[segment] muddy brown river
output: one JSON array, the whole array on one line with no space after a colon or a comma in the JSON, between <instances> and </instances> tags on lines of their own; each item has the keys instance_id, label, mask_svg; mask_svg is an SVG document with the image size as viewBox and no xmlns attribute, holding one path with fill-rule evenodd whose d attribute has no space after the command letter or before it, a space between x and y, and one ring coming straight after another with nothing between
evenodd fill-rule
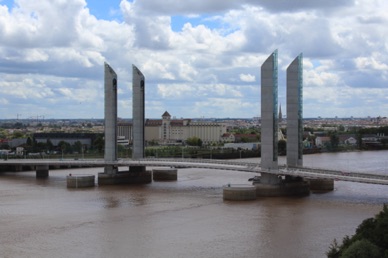
<instances>
[{"instance_id":1,"label":"muddy brown river","mask_svg":"<svg viewBox=\"0 0 388 258\"><path fill-rule=\"evenodd\" d=\"M255 174L229 171L196 169L179 169L177 182L156 182L142 186L98 186L86 189L66 189L66 174L97 174L102 168L88 168L67 170L51 170L49 179L37 180L34 172L0 173L0 257L8 258L19 257L155 257L166 258L191 257L296 257L326 257L325 253L334 238L342 240L343 236L354 234L357 226L365 219L373 216L381 210L384 203L388 203L388 186L335 181L335 191L325 193L313 193L306 197L297 197L259 198L254 201L239 202L223 201L222 194L222 186L228 183L237 184L241 183L248 184L248 179ZM304 164L310 166L374 172L387 174L387 150L376 152L357 152L333 154L317 154L304 156Z\"/></svg>"}]
</instances>

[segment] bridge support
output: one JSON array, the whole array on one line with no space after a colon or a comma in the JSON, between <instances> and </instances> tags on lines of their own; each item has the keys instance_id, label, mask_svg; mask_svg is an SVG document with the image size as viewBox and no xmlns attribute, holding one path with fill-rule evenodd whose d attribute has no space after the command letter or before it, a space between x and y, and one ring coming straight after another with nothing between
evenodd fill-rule
<instances>
[{"instance_id":1,"label":"bridge support","mask_svg":"<svg viewBox=\"0 0 388 258\"><path fill-rule=\"evenodd\" d=\"M333 191L334 189L334 180L332 179L308 179L308 180L310 184L310 190L313 191Z\"/></svg>"},{"instance_id":2,"label":"bridge support","mask_svg":"<svg viewBox=\"0 0 388 258\"><path fill-rule=\"evenodd\" d=\"M261 67L261 167L269 170L278 168L278 94L278 61L277 50L275 50L266 60ZM279 181L276 175L262 173L261 183L270 184L278 184Z\"/></svg>"},{"instance_id":3,"label":"bridge support","mask_svg":"<svg viewBox=\"0 0 388 258\"><path fill-rule=\"evenodd\" d=\"M144 171L126 171L118 172L115 174L98 173L98 184L99 186L106 185L127 184L147 184L152 182L152 172L150 171L146 171L144 166Z\"/></svg>"},{"instance_id":4,"label":"bridge support","mask_svg":"<svg viewBox=\"0 0 388 258\"><path fill-rule=\"evenodd\" d=\"M251 185L232 185L228 184L228 185L223 186L223 200L238 201L243 201L256 200L256 196L257 196L255 187Z\"/></svg>"},{"instance_id":5,"label":"bridge support","mask_svg":"<svg viewBox=\"0 0 388 258\"><path fill-rule=\"evenodd\" d=\"M134 65L132 67L132 90L133 94L132 99L133 106L132 104L133 136L133 147L132 158L135 159L144 158L145 128L145 78L141 71Z\"/></svg>"},{"instance_id":6,"label":"bridge support","mask_svg":"<svg viewBox=\"0 0 388 258\"><path fill-rule=\"evenodd\" d=\"M263 184L259 184L255 183L254 185L256 188L256 195L259 197L268 197L289 196L304 196L309 195L310 192L309 183L304 181L302 182L286 183L282 183L277 185Z\"/></svg>"},{"instance_id":7,"label":"bridge support","mask_svg":"<svg viewBox=\"0 0 388 258\"><path fill-rule=\"evenodd\" d=\"M49 175L49 166L47 165L37 165L36 168L36 178L47 178Z\"/></svg>"},{"instance_id":8,"label":"bridge support","mask_svg":"<svg viewBox=\"0 0 388 258\"><path fill-rule=\"evenodd\" d=\"M12 165L11 167L11 171L14 172L19 172L23 171L23 166L21 165Z\"/></svg>"},{"instance_id":9,"label":"bridge support","mask_svg":"<svg viewBox=\"0 0 388 258\"><path fill-rule=\"evenodd\" d=\"M104 123L105 121L104 130L105 143L104 154L104 160L107 162L112 162L117 160L117 154L118 150L117 141L117 76L114 70L106 63L104 65L104 80L105 100L104 115L105 113ZM104 173L111 175L117 173L117 167L110 165L106 165L104 169Z\"/></svg>"},{"instance_id":10,"label":"bridge support","mask_svg":"<svg viewBox=\"0 0 388 258\"><path fill-rule=\"evenodd\" d=\"M260 180L253 183L256 188L256 192L257 196L277 196L300 195L306 195L310 193L309 183L298 177L293 177L287 176L284 178L268 172L278 169L278 118L278 55L276 49L267 59L261 67L261 164L263 170ZM287 132L290 139L287 145L287 161L288 165L302 165L302 135L303 131L302 118L302 56L300 55L294 61L287 70Z\"/></svg>"},{"instance_id":11,"label":"bridge support","mask_svg":"<svg viewBox=\"0 0 388 258\"><path fill-rule=\"evenodd\" d=\"M159 169L154 169L152 170L153 178L154 181L177 181L177 169L175 168L157 168Z\"/></svg>"},{"instance_id":12,"label":"bridge support","mask_svg":"<svg viewBox=\"0 0 388 258\"><path fill-rule=\"evenodd\" d=\"M253 184L256 188L256 195L259 197L268 197L289 196L304 196L309 195L310 191L310 187L309 182L305 181L303 178L299 177L286 176L285 178L278 176L278 183L273 184L269 184L265 182L258 181L254 181ZM266 173L261 173L264 174Z\"/></svg>"},{"instance_id":13,"label":"bridge support","mask_svg":"<svg viewBox=\"0 0 388 258\"><path fill-rule=\"evenodd\" d=\"M144 157L144 119L145 115L144 110L145 78L139 69L133 65L132 68L133 82L132 80L133 88L133 137L133 148L132 159L139 159ZM98 176L98 184L101 185L124 184L146 184L152 182L152 174L150 171L146 171L146 166L130 166L128 171L123 172L119 172L117 168L106 166L105 169L105 173L100 173ZM111 95L115 97L106 104L105 109L106 115L105 126L111 125L111 130L105 132L105 139L107 139L107 133L111 134L111 146L110 150L105 147L105 161L112 161L117 160L117 131L113 131L116 127L117 113L117 92ZM111 71L112 75L106 74L105 85L110 85L111 75L114 79L113 85L115 86L116 80L115 82L116 74ZM116 106L116 110L109 113L107 109L112 105ZM106 92L106 96L109 96L110 92ZM113 118L114 120L109 120L106 118ZM105 141L105 142L107 146L107 141Z\"/></svg>"},{"instance_id":14,"label":"bridge support","mask_svg":"<svg viewBox=\"0 0 388 258\"><path fill-rule=\"evenodd\" d=\"M91 187L95 186L95 175L74 175L70 174L66 177L67 183L67 188L82 188Z\"/></svg>"}]
</instances>

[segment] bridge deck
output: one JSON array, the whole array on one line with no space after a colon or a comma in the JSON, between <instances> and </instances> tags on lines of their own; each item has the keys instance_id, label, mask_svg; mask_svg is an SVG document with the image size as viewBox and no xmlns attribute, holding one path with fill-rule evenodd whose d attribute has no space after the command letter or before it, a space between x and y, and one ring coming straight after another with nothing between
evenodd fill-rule
<instances>
[{"instance_id":1,"label":"bridge deck","mask_svg":"<svg viewBox=\"0 0 388 258\"><path fill-rule=\"evenodd\" d=\"M243 172L258 173L268 173L278 175L284 175L299 176L307 178L314 178L331 179L363 183L388 185L388 175L384 175L373 173L365 173L324 169L305 167L301 167L289 168L285 166L279 166L279 170L262 170L259 163L237 160L233 161L229 160L199 159L168 159L147 158L143 159L121 159L111 162L107 162L102 159L83 159L79 160L69 159L63 159L59 160L51 159L16 159L0 160L0 165L13 165L34 166L41 165L64 166L103 166L107 165L120 166L132 166L136 165L141 166L161 166L185 168L199 168L208 169L231 170Z\"/></svg>"}]
</instances>

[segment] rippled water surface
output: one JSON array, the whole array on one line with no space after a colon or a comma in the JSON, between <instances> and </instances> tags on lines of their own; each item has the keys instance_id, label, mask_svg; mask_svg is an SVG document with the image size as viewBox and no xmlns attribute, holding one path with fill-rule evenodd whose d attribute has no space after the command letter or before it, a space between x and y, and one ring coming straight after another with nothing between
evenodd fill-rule
<instances>
[{"instance_id":1,"label":"rippled water surface","mask_svg":"<svg viewBox=\"0 0 388 258\"><path fill-rule=\"evenodd\" d=\"M373 216L380 211L384 202L388 202L388 186L373 185L336 181L334 192L315 194L305 197L259 198L255 201L241 202L222 201L222 185L229 183L248 183L247 179L255 174L228 171L195 169L179 169L177 182L156 182L142 186L103 186L85 189L66 189L66 176L71 170L51 170L49 180L35 180L35 172L0 173L0 257L202 257L325 257L325 253L334 238L341 239L346 235L354 234L356 227L365 219ZM387 151L308 155L304 157L304 164L310 166L387 173ZM71 174L97 174L102 168L72 169Z\"/></svg>"}]
</instances>

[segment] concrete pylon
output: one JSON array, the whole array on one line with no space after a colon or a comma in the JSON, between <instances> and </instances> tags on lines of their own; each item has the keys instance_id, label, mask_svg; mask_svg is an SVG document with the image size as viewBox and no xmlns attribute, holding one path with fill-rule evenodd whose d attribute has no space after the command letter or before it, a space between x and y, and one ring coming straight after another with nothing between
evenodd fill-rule
<instances>
[{"instance_id":1,"label":"concrete pylon","mask_svg":"<svg viewBox=\"0 0 388 258\"><path fill-rule=\"evenodd\" d=\"M145 77L137 67L134 64L132 67L132 74L133 78L132 82L133 90L133 114L132 118L133 122L133 147L132 158L135 159L144 158L144 147L145 137L144 133L145 117Z\"/></svg>"},{"instance_id":2,"label":"concrete pylon","mask_svg":"<svg viewBox=\"0 0 388 258\"><path fill-rule=\"evenodd\" d=\"M303 166L303 61L303 57L301 53L299 56L294 59L287 69L287 165L290 167Z\"/></svg>"},{"instance_id":3,"label":"concrete pylon","mask_svg":"<svg viewBox=\"0 0 388 258\"><path fill-rule=\"evenodd\" d=\"M107 162L117 161L117 154L118 150L117 143L117 76L114 70L106 63L104 63L104 76L105 98L105 145L104 160ZM104 173L109 174L113 174L117 173L117 167L107 165L104 169Z\"/></svg>"},{"instance_id":4,"label":"concrete pylon","mask_svg":"<svg viewBox=\"0 0 388 258\"><path fill-rule=\"evenodd\" d=\"M261 165L262 171L275 169L278 169L278 61L278 54L276 49L266 60L261 67ZM279 178L275 175L266 173L262 173L261 178L261 182L265 184L275 184L279 183Z\"/></svg>"}]
</instances>

